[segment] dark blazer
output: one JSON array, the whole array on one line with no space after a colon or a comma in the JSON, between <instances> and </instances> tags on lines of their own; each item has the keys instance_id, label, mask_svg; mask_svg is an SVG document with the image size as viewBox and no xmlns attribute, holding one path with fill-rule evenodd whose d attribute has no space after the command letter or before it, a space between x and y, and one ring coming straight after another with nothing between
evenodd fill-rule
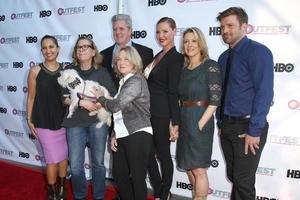
<instances>
[{"instance_id":1,"label":"dark blazer","mask_svg":"<svg viewBox=\"0 0 300 200\"><path fill-rule=\"evenodd\" d=\"M113 49L114 49L115 44L101 51L100 53L103 57L103 62L102 66L106 68L110 74L117 88L119 87L119 79L112 66ZM153 50L145 46L132 42L132 46L135 47L141 57L143 64L143 68L144 68L152 61L153 57Z\"/></svg>"},{"instance_id":2,"label":"dark blazer","mask_svg":"<svg viewBox=\"0 0 300 200\"><path fill-rule=\"evenodd\" d=\"M183 55L178 52L175 47L170 49L160 61L160 62L156 64L150 73L147 81L150 93L150 106L151 104L150 110L151 116L163 117L167 117L171 119L173 125L179 125L179 116L178 89L178 85L182 68L184 63L184 59ZM156 56L160 54L158 53Z\"/></svg>"}]
</instances>

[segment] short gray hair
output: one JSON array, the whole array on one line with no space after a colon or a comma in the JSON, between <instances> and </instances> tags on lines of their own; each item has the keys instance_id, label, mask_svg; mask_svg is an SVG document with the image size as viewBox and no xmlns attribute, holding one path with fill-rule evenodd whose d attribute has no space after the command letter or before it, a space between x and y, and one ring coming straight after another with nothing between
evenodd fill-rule
<instances>
[{"instance_id":1,"label":"short gray hair","mask_svg":"<svg viewBox=\"0 0 300 200\"><path fill-rule=\"evenodd\" d=\"M113 24L117 21L124 21L126 24L128 28L132 28L132 20L130 16L126 14L117 14L113 16L111 20L113 25L115 25Z\"/></svg>"}]
</instances>

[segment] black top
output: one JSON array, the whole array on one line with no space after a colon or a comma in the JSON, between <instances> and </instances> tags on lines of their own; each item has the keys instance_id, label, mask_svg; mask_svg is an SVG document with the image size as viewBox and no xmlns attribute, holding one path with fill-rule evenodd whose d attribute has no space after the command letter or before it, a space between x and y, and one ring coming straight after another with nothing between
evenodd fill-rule
<instances>
[{"instance_id":1,"label":"black top","mask_svg":"<svg viewBox=\"0 0 300 200\"><path fill-rule=\"evenodd\" d=\"M92 67L88 70L81 70L79 66L76 66L72 64L67 66L66 65L65 69L75 69L83 80L90 80L98 82L98 83L106 88L109 92L112 97L116 94L116 89L111 78L109 74L105 68L101 67L98 69L94 69L96 68ZM68 109L66 115L63 121L63 126L66 127L85 127L89 126L94 123L96 123L99 121L96 116L97 115L91 116L89 116L89 111L83 108L78 107L75 111L71 118L65 118L68 114ZM67 93L69 89L65 89L63 93Z\"/></svg>"},{"instance_id":2,"label":"black top","mask_svg":"<svg viewBox=\"0 0 300 200\"><path fill-rule=\"evenodd\" d=\"M178 92L178 85L182 68L184 61L183 55L178 52L174 46L164 56L154 67L151 71L148 78L148 85L150 93L150 103L151 107L150 108L151 116L162 117L167 117L171 119L173 125L179 125L179 115ZM158 53L156 56L160 55Z\"/></svg>"},{"instance_id":3,"label":"black top","mask_svg":"<svg viewBox=\"0 0 300 200\"><path fill-rule=\"evenodd\" d=\"M111 76L115 84L116 88L119 88L119 80L120 80L115 72L113 67L112 66L113 51L114 49L115 44L107 48L100 52L101 55L103 55L103 67L105 67ZM153 58L153 50L145 46L132 42L132 46L135 47L141 57L143 64L144 69L152 60Z\"/></svg>"},{"instance_id":4,"label":"black top","mask_svg":"<svg viewBox=\"0 0 300 200\"><path fill-rule=\"evenodd\" d=\"M57 81L59 74L59 72L62 68L62 64L55 72L49 71L42 63L38 65L42 68L40 70L36 78L36 93L33 106L32 115L32 121L36 128L44 128L53 130L57 130L61 128L62 121L65 113L65 109L62 102L61 95L61 88Z\"/></svg>"}]
</instances>

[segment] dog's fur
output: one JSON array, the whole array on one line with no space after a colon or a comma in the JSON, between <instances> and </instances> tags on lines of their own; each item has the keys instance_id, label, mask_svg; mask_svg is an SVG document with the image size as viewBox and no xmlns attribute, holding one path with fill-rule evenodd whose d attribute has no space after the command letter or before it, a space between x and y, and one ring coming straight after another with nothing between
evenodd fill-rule
<instances>
[{"instance_id":1,"label":"dog's fur","mask_svg":"<svg viewBox=\"0 0 300 200\"><path fill-rule=\"evenodd\" d=\"M62 70L60 73L60 77L58 77L58 83L64 88L68 88L70 92L70 95L71 103L69 106L69 112L67 118L71 118L75 110L78 106L79 99L78 95L95 100L95 98L92 92L91 92L94 88L103 92L105 97L110 99L110 95L106 88L97 83L97 82L89 80L83 80L78 74L76 70L72 69L65 69L67 70ZM89 112L89 115L92 116L97 114L97 116L100 121L101 122L97 123L96 127L99 128L105 123L109 126L111 126L111 113L106 110L102 107L98 110Z\"/></svg>"}]
</instances>

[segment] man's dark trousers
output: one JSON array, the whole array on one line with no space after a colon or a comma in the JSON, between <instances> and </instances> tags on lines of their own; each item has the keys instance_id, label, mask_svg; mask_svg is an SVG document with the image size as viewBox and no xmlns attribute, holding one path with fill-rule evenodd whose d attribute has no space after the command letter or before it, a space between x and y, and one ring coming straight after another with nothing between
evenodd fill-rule
<instances>
[{"instance_id":1,"label":"man's dark trousers","mask_svg":"<svg viewBox=\"0 0 300 200\"><path fill-rule=\"evenodd\" d=\"M220 134L222 148L226 163L226 167L227 175L228 179L232 182L232 187L231 200L255 200L256 196L255 187L255 178L256 172L259 162L262 151L266 142L269 124L268 126L268 122L265 127L264 127L260 136L260 140L259 149L256 149L256 155L253 155L249 147L247 156L244 152L245 146L245 138L240 138L239 135L246 133L248 133L248 130L250 119L223 119L221 126L221 136Z\"/></svg>"}]
</instances>

